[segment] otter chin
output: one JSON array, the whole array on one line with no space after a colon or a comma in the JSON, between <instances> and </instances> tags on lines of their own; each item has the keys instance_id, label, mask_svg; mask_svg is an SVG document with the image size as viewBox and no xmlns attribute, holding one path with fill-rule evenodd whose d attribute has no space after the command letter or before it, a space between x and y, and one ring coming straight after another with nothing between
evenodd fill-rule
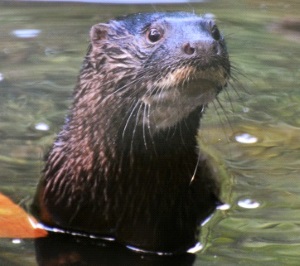
<instances>
[{"instance_id":1,"label":"otter chin","mask_svg":"<svg viewBox=\"0 0 300 266\"><path fill-rule=\"evenodd\" d=\"M67 120L47 156L44 170L35 195L32 211L41 222L49 226L76 231L112 237L118 242L141 249L157 252L184 252L196 243L201 222L209 216L220 202L218 180L197 143L196 138L204 108L226 87L230 76L230 63L224 39L213 19L186 12L157 12L155 13L140 13L122 17L92 26L90 33L90 44L81 69L75 90L73 103Z\"/></svg>"}]
</instances>

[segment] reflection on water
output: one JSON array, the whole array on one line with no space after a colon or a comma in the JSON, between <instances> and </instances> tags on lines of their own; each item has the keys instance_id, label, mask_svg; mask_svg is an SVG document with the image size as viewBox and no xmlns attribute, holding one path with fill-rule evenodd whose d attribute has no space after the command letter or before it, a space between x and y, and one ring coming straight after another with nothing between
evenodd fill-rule
<instances>
[{"instance_id":1,"label":"reflection on water","mask_svg":"<svg viewBox=\"0 0 300 266\"><path fill-rule=\"evenodd\" d=\"M250 209L254 209L259 207L260 205L260 203L252 199L247 198L245 199L239 200L237 203L237 205L243 208Z\"/></svg>"},{"instance_id":2,"label":"reflection on water","mask_svg":"<svg viewBox=\"0 0 300 266\"><path fill-rule=\"evenodd\" d=\"M47 238L36 239L35 243L38 265L86 265L93 266L104 265L111 266L109 265L120 266L124 265L139 266L152 266L156 265L165 266L173 265L184 266L192 266L195 260L195 255L187 253L185 254L173 256L160 256L145 254L141 254L133 252L115 243L101 242L89 243L86 239L74 238L71 236L64 236L57 234L55 235L51 235Z\"/></svg>"},{"instance_id":3,"label":"reflection on water","mask_svg":"<svg viewBox=\"0 0 300 266\"><path fill-rule=\"evenodd\" d=\"M235 140L240 143L249 144L253 144L257 142L258 141L257 137L253 136L248 133L240 133L235 136Z\"/></svg>"},{"instance_id":4,"label":"reflection on water","mask_svg":"<svg viewBox=\"0 0 300 266\"><path fill-rule=\"evenodd\" d=\"M62 124L69 104L78 71L87 46L88 32L91 25L118 15L141 11L183 9L189 11L214 13L226 37L235 70L234 75L240 82L232 82L232 87L220 96L221 107L216 101L206 114L201 133L201 142L226 169L226 175L230 176L223 192L225 201L232 207L219 210L204 227L201 241L205 248L195 257L188 257L186 265L235 265L239 263L246 265L298 265L300 260L300 235L299 231L300 210L300 187L298 183L300 163L300 94L300 66L299 28L285 26L288 20L296 25L300 6L297 0L283 1L268 1L248 0L239 2L230 0L205 2L200 4L157 6L69 4L28 3L0 4L1 35L0 50L0 143L1 191L17 202L32 196L42 167L42 158ZM27 240L2 239L0 243L0 265L36 265L34 242ZM79 255L86 259L88 253L81 243L71 257L76 259L80 249L84 254ZM44 251L63 252L62 245L44 250L46 240L39 240ZM153 262L147 265L164 265ZM176 265L174 261L168 265Z\"/></svg>"},{"instance_id":5,"label":"reflection on water","mask_svg":"<svg viewBox=\"0 0 300 266\"><path fill-rule=\"evenodd\" d=\"M42 31L35 29L17 29L12 32L13 35L19 38L33 38L37 37L40 33Z\"/></svg>"}]
</instances>

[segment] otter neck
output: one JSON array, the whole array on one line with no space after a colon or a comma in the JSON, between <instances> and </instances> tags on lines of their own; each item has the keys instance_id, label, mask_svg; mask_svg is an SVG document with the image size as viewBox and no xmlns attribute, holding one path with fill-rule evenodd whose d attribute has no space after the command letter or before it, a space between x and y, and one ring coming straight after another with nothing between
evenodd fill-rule
<instances>
[{"instance_id":1,"label":"otter neck","mask_svg":"<svg viewBox=\"0 0 300 266\"><path fill-rule=\"evenodd\" d=\"M80 142L85 146L93 159L90 165L92 171L108 169L105 174L116 176L123 175L125 169L135 172L137 168L142 168L147 171L152 162L163 160L171 166L166 170L171 173L167 176L172 176L172 170L175 165L186 164L191 165L192 169L188 169L194 172L197 159L197 146L196 137L202 112L203 106L198 107L186 117L176 124L169 127L158 130L151 127L146 121L149 117L145 117L151 114L148 109L157 107L148 107L142 101L142 91L138 83L131 86L129 90L123 89L122 84L132 83L129 81L138 79L128 73L128 67L124 68L118 68L119 74L119 79L114 78L114 83L111 82L110 73L94 73L94 68L87 62L83 68L84 70L81 74L75 94L72 114L66 130L64 130L62 136L66 145L78 147L77 153L81 148ZM90 83L86 83L86 76L94 76ZM100 83L96 80L98 76L107 77ZM187 172L183 178L189 178ZM73 141L76 145L68 145ZM95 84L98 84L98 88L95 88ZM157 168L153 162L153 167ZM188 174L192 174L189 170ZM112 180L116 179L111 177Z\"/></svg>"},{"instance_id":2,"label":"otter neck","mask_svg":"<svg viewBox=\"0 0 300 266\"><path fill-rule=\"evenodd\" d=\"M159 130L154 133L144 125L137 122L138 113L134 113L139 97L128 97L116 93L106 94L101 91L104 87L94 88L80 85L76 92L72 113L67 124L59 136L48 158L45 170L45 178L47 185L45 189L45 197L48 210L55 215L57 224L69 224L71 228L78 229L85 225L93 232L106 233L111 232L118 240L126 239L127 243L145 242L140 246L154 245L163 250L165 246L176 245L180 239L185 239L188 247L194 240L194 228L216 206L207 206L207 198L211 203L213 182L209 180L210 176L206 165L201 162L201 168L196 169L198 158L196 137L202 110L201 105L180 122L167 129ZM62 204L69 207L63 211L55 206ZM195 211L203 208L207 210L199 215ZM194 174L197 174L192 187L190 182ZM165 239L159 234L162 230L166 232Z\"/></svg>"},{"instance_id":3,"label":"otter neck","mask_svg":"<svg viewBox=\"0 0 300 266\"><path fill-rule=\"evenodd\" d=\"M88 152L92 154L93 161L90 165L92 171L107 169L105 175L110 175L111 180L117 179L121 175L128 173L131 177L129 182L134 182L134 177L138 183L139 177L134 174L139 169L150 172L155 171L160 180L162 184L164 176L172 177L176 167L183 164L190 167L184 167L184 176L180 177L181 181L191 177L195 168L197 160L197 143L196 138L203 107L201 105L181 121L174 125L159 130L150 128L147 123L142 124L143 115L146 115L146 106L139 102L139 95L132 96L122 92L108 94L102 93L101 98L93 97L92 93L102 89L95 90L95 88L85 88L84 97L81 90L77 90L77 94L73 109L68 126L68 130L63 131L68 135L63 134L65 141L67 138L67 144L73 141L79 144L82 142L88 147ZM167 167L157 167L157 163L163 161ZM81 145L75 145L79 153ZM166 171L162 175L158 171ZM85 98L90 100L85 102ZM85 117L80 116L84 113ZM89 108L89 112L85 111Z\"/></svg>"}]
</instances>

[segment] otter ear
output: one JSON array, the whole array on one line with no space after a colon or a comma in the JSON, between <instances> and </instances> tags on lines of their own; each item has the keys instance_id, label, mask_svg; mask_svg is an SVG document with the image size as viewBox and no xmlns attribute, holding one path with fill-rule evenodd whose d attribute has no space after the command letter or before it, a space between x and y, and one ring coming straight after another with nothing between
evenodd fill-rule
<instances>
[{"instance_id":1,"label":"otter ear","mask_svg":"<svg viewBox=\"0 0 300 266\"><path fill-rule=\"evenodd\" d=\"M93 45L97 45L98 44L103 40L107 39L108 33L110 29L110 28L109 24L105 24L101 23L93 26L92 27L90 31L90 36L91 42Z\"/></svg>"}]
</instances>

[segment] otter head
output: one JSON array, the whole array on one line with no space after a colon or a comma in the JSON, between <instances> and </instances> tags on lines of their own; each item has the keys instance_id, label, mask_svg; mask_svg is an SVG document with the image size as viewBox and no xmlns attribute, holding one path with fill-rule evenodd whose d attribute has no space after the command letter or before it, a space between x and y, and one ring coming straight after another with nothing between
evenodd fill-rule
<instances>
[{"instance_id":1,"label":"otter head","mask_svg":"<svg viewBox=\"0 0 300 266\"><path fill-rule=\"evenodd\" d=\"M230 63L224 39L217 27L215 21L205 16L198 16L194 14L182 12L172 12L170 13L140 13L113 20L106 24L96 24L91 30L91 46L89 58L94 67L102 76L101 80L107 83L114 82L114 91L107 91L107 96L118 95L124 99L128 97L136 100L132 105L137 111L135 118L136 123L150 129L152 133L163 129L170 128L186 117L198 107L208 105L227 84L230 74Z\"/></svg>"}]
</instances>

